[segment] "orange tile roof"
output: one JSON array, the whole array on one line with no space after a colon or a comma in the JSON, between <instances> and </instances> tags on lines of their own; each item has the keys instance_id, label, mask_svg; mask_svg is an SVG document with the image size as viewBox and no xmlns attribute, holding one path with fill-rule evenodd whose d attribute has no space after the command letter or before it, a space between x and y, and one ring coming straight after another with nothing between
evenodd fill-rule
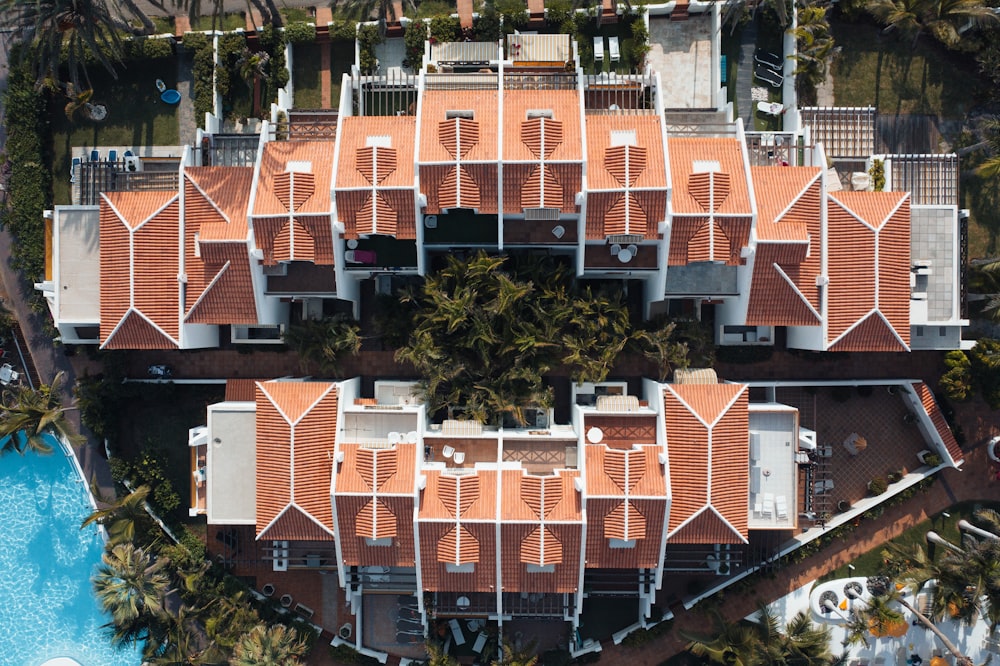
<instances>
[{"instance_id":1,"label":"orange tile roof","mask_svg":"<svg viewBox=\"0 0 1000 666\"><path fill-rule=\"evenodd\" d=\"M585 448L588 497L612 497L616 498L637 497L667 497L667 482L664 467L659 461L660 445L644 445L629 449L611 448L603 444L593 445L587 444Z\"/></svg>"},{"instance_id":2,"label":"orange tile roof","mask_svg":"<svg viewBox=\"0 0 1000 666\"><path fill-rule=\"evenodd\" d=\"M504 162L537 161L541 156L541 149L544 144L544 158L548 160L571 161L583 161L580 112L581 101L577 90L504 90L504 133L503 158ZM552 119L528 118L528 111L552 111Z\"/></svg>"},{"instance_id":3,"label":"orange tile roof","mask_svg":"<svg viewBox=\"0 0 1000 666\"><path fill-rule=\"evenodd\" d=\"M324 382L270 381L257 384L257 539L316 539L316 533L306 537L305 525L315 526L324 539L332 539L334 532L330 496L334 440L329 434L336 431L338 396L336 385ZM303 516L291 522L285 518L289 516Z\"/></svg>"},{"instance_id":4,"label":"orange tile roof","mask_svg":"<svg viewBox=\"0 0 1000 666\"><path fill-rule=\"evenodd\" d=\"M529 523L504 523L501 527L501 565L502 583L505 590L533 593L565 593L577 591L579 569L583 566L581 551L582 523L571 524L561 523L547 525L544 530L561 548L561 558L559 562L546 563L554 568L553 572L528 571L528 564L538 566L537 562L522 561L523 544L535 540L540 528Z\"/></svg>"},{"instance_id":5,"label":"orange tile roof","mask_svg":"<svg viewBox=\"0 0 1000 666\"><path fill-rule=\"evenodd\" d=\"M472 475L465 474L460 477L443 473L439 470L422 470L427 482L422 497L419 520L442 520L454 522L457 514L462 521L496 521L497 472L493 470L478 470Z\"/></svg>"},{"instance_id":6,"label":"orange tile roof","mask_svg":"<svg viewBox=\"0 0 1000 666\"><path fill-rule=\"evenodd\" d=\"M660 548L663 532L667 506L666 499L636 499L630 501L630 508L645 520L645 538L637 538L633 548L611 548L609 539L606 533L606 522L609 516L621 506L621 501L613 498L587 497L587 514L586 565L589 568L619 568L623 569L646 568L657 568L660 564Z\"/></svg>"},{"instance_id":7,"label":"orange tile roof","mask_svg":"<svg viewBox=\"0 0 1000 666\"><path fill-rule=\"evenodd\" d=\"M289 211L287 192L291 180L288 175L289 162L309 163L303 171L302 165L296 166L295 170L309 175L303 179L295 175L294 182L297 191L294 197L297 203L296 210L301 214L327 214L331 208L330 191L335 143L331 141L272 141L265 145L258 173L257 192L253 207L253 216L287 215Z\"/></svg>"},{"instance_id":8,"label":"orange tile roof","mask_svg":"<svg viewBox=\"0 0 1000 666\"><path fill-rule=\"evenodd\" d=\"M359 156L372 151L368 145L372 137L388 143L388 149L393 151L395 158L393 168L380 175L379 185L388 188L409 188L412 192L414 185L414 144L416 129L416 118L412 116L354 116L340 119L338 167L335 186L337 190L355 188L371 188L371 182L362 170L369 168Z\"/></svg>"},{"instance_id":9,"label":"orange tile roof","mask_svg":"<svg viewBox=\"0 0 1000 666\"><path fill-rule=\"evenodd\" d=\"M456 137L460 137L462 150L461 157L463 161L487 161L494 162L498 160L498 134L499 120L497 91L485 90L462 90L458 95L455 91L437 90L426 90L421 98L421 116L419 158L421 163L436 162L453 162L456 158ZM473 119L447 119L447 112L473 110ZM463 127L466 134L462 138Z\"/></svg>"},{"instance_id":10,"label":"orange tile roof","mask_svg":"<svg viewBox=\"0 0 1000 666\"><path fill-rule=\"evenodd\" d=\"M217 240L246 241L248 233L247 216L253 173L253 167L187 167L184 171L184 217L186 230L193 229L203 241Z\"/></svg>"},{"instance_id":11,"label":"orange tile roof","mask_svg":"<svg viewBox=\"0 0 1000 666\"><path fill-rule=\"evenodd\" d=\"M257 380L253 379L235 378L226 379L225 392L225 401L244 402L250 402L255 401Z\"/></svg>"},{"instance_id":12,"label":"orange tile roof","mask_svg":"<svg viewBox=\"0 0 1000 666\"><path fill-rule=\"evenodd\" d=\"M749 418L746 386L737 384L667 385L664 392L664 405L672 500L668 538L679 543L745 543L748 531L747 503L749 494L748 462L749 458ZM728 531L719 529L719 525L728 526Z\"/></svg>"},{"instance_id":13,"label":"orange tile roof","mask_svg":"<svg viewBox=\"0 0 1000 666\"><path fill-rule=\"evenodd\" d=\"M623 192L604 192L590 193L587 197L586 236L588 240L603 240L609 235L629 233L643 235L647 240L659 239L659 223L665 219L667 194L665 190L632 191L627 195ZM626 217L629 222L626 226Z\"/></svg>"},{"instance_id":14,"label":"orange tile roof","mask_svg":"<svg viewBox=\"0 0 1000 666\"><path fill-rule=\"evenodd\" d=\"M180 291L177 280L180 265L178 245L179 230L179 199L176 193L156 191L104 193L100 204L101 302L101 347L107 349L168 349L179 347L180 317Z\"/></svg>"},{"instance_id":15,"label":"orange tile roof","mask_svg":"<svg viewBox=\"0 0 1000 666\"><path fill-rule=\"evenodd\" d=\"M338 465L337 471L336 494L362 494L369 495L373 493L369 469L373 469L373 461L377 459L380 482L378 488L378 495L405 495L410 496L414 493L415 475L418 446L410 443L398 443L388 449L371 449L357 443L341 443L338 450L344 454L344 461Z\"/></svg>"},{"instance_id":16,"label":"orange tile roof","mask_svg":"<svg viewBox=\"0 0 1000 666\"><path fill-rule=\"evenodd\" d=\"M541 168L538 164L522 163L504 164L503 176L504 180L504 213L521 214L524 208L551 207L558 208L567 213L577 212L576 195L582 188L582 163L546 163Z\"/></svg>"},{"instance_id":17,"label":"orange tile roof","mask_svg":"<svg viewBox=\"0 0 1000 666\"><path fill-rule=\"evenodd\" d=\"M264 253L264 265L273 265L282 261L309 261L318 265L334 265L331 217L328 213L321 215L306 215L263 217L253 219L253 223L256 246Z\"/></svg>"},{"instance_id":18,"label":"orange tile roof","mask_svg":"<svg viewBox=\"0 0 1000 666\"><path fill-rule=\"evenodd\" d=\"M371 502L371 498L360 495L349 495L337 494L334 499L336 506L338 525L337 532L342 554L345 564L352 566L413 566L415 562L413 510L414 504L413 496L379 496L378 501L394 519L392 542L390 545L369 545L366 539L372 535L358 532L358 521L354 518L361 515L365 506Z\"/></svg>"},{"instance_id":19,"label":"orange tile roof","mask_svg":"<svg viewBox=\"0 0 1000 666\"><path fill-rule=\"evenodd\" d=\"M704 173L695 173L695 162L718 162L720 168L713 177L714 207L717 214L750 215L751 209L742 145L736 138L700 138L668 138L668 146L673 194L672 201L674 214L683 215L699 215L707 212L706 184L708 180ZM724 174L729 179L720 179Z\"/></svg>"},{"instance_id":20,"label":"orange tile roof","mask_svg":"<svg viewBox=\"0 0 1000 666\"><path fill-rule=\"evenodd\" d=\"M595 427L600 428L603 432L604 437L601 443L612 448L630 448L635 444L655 444L657 440L657 433L656 416L652 414L620 415L604 415L592 412L585 415L585 430Z\"/></svg>"},{"instance_id":21,"label":"orange tile roof","mask_svg":"<svg viewBox=\"0 0 1000 666\"><path fill-rule=\"evenodd\" d=\"M964 455L957 440L947 422L930 388L924 382L914 382L913 387L932 422L938 434L941 438L953 463L957 468L964 460Z\"/></svg>"},{"instance_id":22,"label":"orange tile roof","mask_svg":"<svg viewBox=\"0 0 1000 666\"><path fill-rule=\"evenodd\" d=\"M462 528L468 536L468 543L475 542L478 547L472 573L449 572L447 566L452 563L440 561L438 546L441 541L451 539L448 534L456 528L455 523L418 521L423 588L428 591L485 592L495 591L497 581L496 542L496 524L489 522L463 522Z\"/></svg>"},{"instance_id":23,"label":"orange tile roof","mask_svg":"<svg viewBox=\"0 0 1000 666\"><path fill-rule=\"evenodd\" d=\"M828 342L830 351L909 351L910 198L908 193L892 192L839 192L829 195L828 218Z\"/></svg>"},{"instance_id":24,"label":"orange tile roof","mask_svg":"<svg viewBox=\"0 0 1000 666\"><path fill-rule=\"evenodd\" d=\"M620 135L635 132L635 147L644 150L644 168L634 175L633 188L667 188L666 161L663 151L662 130L659 119L656 115L633 116L587 115L585 119L587 136L588 190L618 190L621 182L615 174L614 149L612 145L612 134Z\"/></svg>"},{"instance_id":25,"label":"orange tile roof","mask_svg":"<svg viewBox=\"0 0 1000 666\"><path fill-rule=\"evenodd\" d=\"M747 317L747 325L792 326L813 326L821 324L820 307L820 290L815 284L822 267L822 240L821 225L822 203L822 183L820 169L809 167L751 167L758 212L757 231L758 241L754 262Z\"/></svg>"},{"instance_id":26,"label":"orange tile roof","mask_svg":"<svg viewBox=\"0 0 1000 666\"><path fill-rule=\"evenodd\" d=\"M574 480L579 474L575 471L561 471L555 474L543 476L528 474L523 470L509 469L502 472L501 482L504 500L501 507L501 520L506 523L513 521L528 523L531 527L515 542L520 548L503 557L512 557L521 563L542 566L564 563L565 547L553 525L568 521L582 524L581 499L574 486Z\"/></svg>"}]
</instances>

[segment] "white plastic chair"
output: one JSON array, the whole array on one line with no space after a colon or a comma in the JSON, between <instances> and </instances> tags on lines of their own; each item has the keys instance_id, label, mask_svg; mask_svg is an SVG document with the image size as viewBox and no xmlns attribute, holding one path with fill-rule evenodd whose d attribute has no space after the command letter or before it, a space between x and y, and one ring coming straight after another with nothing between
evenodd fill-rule
<instances>
[{"instance_id":1,"label":"white plastic chair","mask_svg":"<svg viewBox=\"0 0 1000 666\"><path fill-rule=\"evenodd\" d=\"M456 464L460 464L464 463L465 457L465 452L458 451L454 453L453 459Z\"/></svg>"},{"instance_id":2,"label":"white plastic chair","mask_svg":"<svg viewBox=\"0 0 1000 666\"><path fill-rule=\"evenodd\" d=\"M442 450L442 455L446 458L451 458L455 453L454 447L447 445L445 445Z\"/></svg>"},{"instance_id":3,"label":"white plastic chair","mask_svg":"<svg viewBox=\"0 0 1000 666\"><path fill-rule=\"evenodd\" d=\"M593 38L593 42L594 58L595 62L604 60L604 38L600 36L596 36Z\"/></svg>"},{"instance_id":4,"label":"white plastic chair","mask_svg":"<svg viewBox=\"0 0 1000 666\"><path fill-rule=\"evenodd\" d=\"M553 236L557 239L561 239L564 235L566 230L564 226L560 225L556 225L552 230Z\"/></svg>"},{"instance_id":5,"label":"white plastic chair","mask_svg":"<svg viewBox=\"0 0 1000 666\"><path fill-rule=\"evenodd\" d=\"M620 57L619 36L611 36L608 41L610 54L610 58L611 62L620 62Z\"/></svg>"},{"instance_id":6,"label":"white plastic chair","mask_svg":"<svg viewBox=\"0 0 1000 666\"><path fill-rule=\"evenodd\" d=\"M787 503L786 496L782 495L778 495L775 500L776 516L779 519L785 519L788 517L787 508Z\"/></svg>"},{"instance_id":7,"label":"white plastic chair","mask_svg":"<svg viewBox=\"0 0 1000 666\"><path fill-rule=\"evenodd\" d=\"M774 506L774 496L770 493L764 493L763 500L762 515L769 517L773 514Z\"/></svg>"}]
</instances>

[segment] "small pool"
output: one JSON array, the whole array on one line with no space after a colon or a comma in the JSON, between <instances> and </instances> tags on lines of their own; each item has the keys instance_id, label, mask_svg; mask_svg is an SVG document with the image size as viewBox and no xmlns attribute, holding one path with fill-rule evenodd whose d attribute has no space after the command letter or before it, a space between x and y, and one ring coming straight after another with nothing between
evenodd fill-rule
<instances>
[{"instance_id":1,"label":"small pool","mask_svg":"<svg viewBox=\"0 0 1000 666\"><path fill-rule=\"evenodd\" d=\"M180 101L181 97L180 92L174 89L167 89L161 93L161 100L167 104L176 104Z\"/></svg>"},{"instance_id":2,"label":"small pool","mask_svg":"<svg viewBox=\"0 0 1000 666\"><path fill-rule=\"evenodd\" d=\"M0 629L0 664L7 666L39 666L51 660L71 658L83 666L136 666L142 662L140 650L117 650L111 646L103 625L109 620L100 609L92 591L90 579L101 559L104 544L94 526L80 530L80 523L91 511L88 493L70 458L62 454L62 447L52 438L48 439L55 452L47 456L29 452L23 457L9 453L0 460Z\"/></svg>"}]
</instances>

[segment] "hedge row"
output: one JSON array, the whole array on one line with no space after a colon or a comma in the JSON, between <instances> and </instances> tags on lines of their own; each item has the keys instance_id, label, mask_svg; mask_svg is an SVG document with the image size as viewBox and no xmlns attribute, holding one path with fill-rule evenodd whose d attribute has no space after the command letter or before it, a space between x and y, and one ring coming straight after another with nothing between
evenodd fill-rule
<instances>
[{"instance_id":1,"label":"hedge row","mask_svg":"<svg viewBox=\"0 0 1000 666\"><path fill-rule=\"evenodd\" d=\"M201 33L189 33L184 36L183 45L185 49L193 52L194 91L194 100L195 114L200 126L204 123L205 114L214 112L213 72L215 68L214 63L213 40L209 37Z\"/></svg>"},{"instance_id":2,"label":"hedge row","mask_svg":"<svg viewBox=\"0 0 1000 666\"><path fill-rule=\"evenodd\" d=\"M12 58L7 91L4 97L7 134L6 154L7 160L5 167L10 169L7 185L7 204L0 212L0 225L12 234L12 265L23 273L31 283L44 280L45 264L44 210L51 207L52 196L51 192L52 176L46 159L45 148L50 136L47 113L47 97L35 91L35 80L28 66L13 64L17 61Z\"/></svg>"}]
</instances>

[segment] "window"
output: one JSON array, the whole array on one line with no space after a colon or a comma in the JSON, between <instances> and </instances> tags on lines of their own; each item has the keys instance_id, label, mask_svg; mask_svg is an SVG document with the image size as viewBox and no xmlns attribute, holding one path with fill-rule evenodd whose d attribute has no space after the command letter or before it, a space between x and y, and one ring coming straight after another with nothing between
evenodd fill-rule
<instances>
[{"instance_id":1,"label":"window","mask_svg":"<svg viewBox=\"0 0 1000 666\"><path fill-rule=\"evenodd\" d=\"M630 549L635 548L636 544L636 539L628 540L624 540L612 538L609 541L609 548L614 549Z\"/></svg>"},{"instance_id":2,"label":"window","mask_svg":"<svg viewBox=\"0 0 1000 666\"><path fill-rule=\"evenodd\" d=\"M388 547L392 545L392 537L386 537L384 538L373 539L371 538L365 538L365 542L367 546L372 547Z\"/></svg>"},{"instance_id":3,"label":"window","mask_svg":"<svg viewBox=\"0 0 1000 666\"><path fill-rule=\"evenodd\" d=\"M449 573L474 573L475 563L460 564L446 563L446 571Z\"/></svg>"},{"instance_id":4,"label":"window","mask_svg":"<svg viewBox=\"0 0 1000 666\"><path fill-rule=\"evenodd\" d=\"M530 564L526 564L528 573L555 573L555 564L543 565Z\"/></svg>"},{"instance_id":5,"label":"window","mask_svg":"<svg viewBox=\"0 0 1000 666\"><path fill-rule=\"evenodd\" d=\"M462 118L467 119L474 119L474 110L450 110L446 112L446 119Z\"/></svg>"}]
</instances>

